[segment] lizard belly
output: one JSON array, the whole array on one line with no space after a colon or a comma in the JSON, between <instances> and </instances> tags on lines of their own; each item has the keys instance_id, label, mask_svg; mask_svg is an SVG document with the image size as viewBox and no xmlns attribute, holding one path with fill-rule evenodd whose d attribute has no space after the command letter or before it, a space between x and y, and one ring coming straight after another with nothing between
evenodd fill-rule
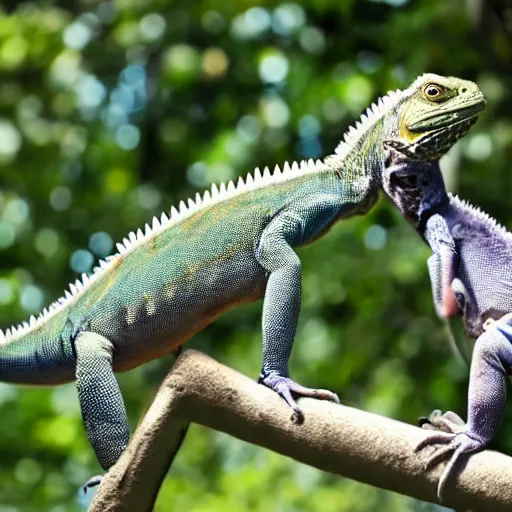
<instances>
[{"instance_id":1,"label":"lizard belly","mask_svg":"<svg viewBox=\"0 0 512 512\"><path fill-rule=\"evenodd\" d=\"M158 289L151 293L147 293L137 302L118 308L115 315L108 321L91 322L90 330L98 332L111 340L114 346L113 366L115 371L125 371L175 350L225 311L240 304L252 302L263 298L266 282L265 272L256 261L246 255L246 257L225 260L206 267L199 267L180 276L174 277Z\"/></svg>"}]
</instances>

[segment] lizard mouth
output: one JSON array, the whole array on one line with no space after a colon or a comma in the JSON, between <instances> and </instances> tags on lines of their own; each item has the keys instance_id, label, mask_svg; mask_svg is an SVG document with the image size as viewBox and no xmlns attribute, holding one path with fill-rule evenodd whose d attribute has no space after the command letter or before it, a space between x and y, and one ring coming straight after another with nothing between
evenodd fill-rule
<instances>
[{"instance_id":1,"label":"lizard mouth","mask_svg":"<svg viewBox=\"0 0 512 512\"><path fill-rule=\"evenodd\" d=\"M464 108L461 108L454 112L446 112L441 114L437 113L437 114L412 124L407 128L411 133L428 132L430 127L432 129L432 122L435 121L435 125L432 130L435 131L442 128L454 126L461 122L475 118L486 108L486 102L483 96L478 98L478 101Z\"/></svg>"},{"instance_id":2,"label":"lizard mouth","mask_svg":"<svg viewBox=\"0 0 512 512\"><path fill-rule=\"evenodd\" d=\"M394 149L411 160L420 160L424 161L433 160L437 160L443 156L455 143L467 133L476 121L479 113L475 111L471 117L467 117L457 122L449 124L425 133L411 144L396 143L395 141L384 141L385 146Z\"/></svg>"},{"instance_id":3,"label":"lizard mouth","mask_svg":"<svg viewBox=\"0 0 512 512\"><path fill-rule=\"evenodd\" d=\"M468 133L469 129L476 123L478 116L477 112L474 115L463 119L450 125L444 126L425 135L420 146L420 147L425 145L429 147L433 147L433 145L437 145L441 149L448 150L458 140Z\"/></svg>"},{"instance_id":4,"label":"lizard mouth","mask_svg":"<svg viewBox=\"0 0 512 512\"><path fill-rule=\"evenodd\" d=\"M432 135L445 134L449 132L457 133L465 135L472 126L474 125L478 118L478 113L476 113L470 117L466 117L450 125L444 126L438 129L431 132Z\"/></svg>"}]
</instances>

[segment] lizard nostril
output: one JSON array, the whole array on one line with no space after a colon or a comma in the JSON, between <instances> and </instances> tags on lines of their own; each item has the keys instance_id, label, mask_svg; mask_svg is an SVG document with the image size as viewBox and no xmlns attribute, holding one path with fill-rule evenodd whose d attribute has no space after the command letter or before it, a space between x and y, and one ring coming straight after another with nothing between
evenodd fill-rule
<instances>
[{"instance_id":1,"label":"lizard nostril","mask_svg":"<svg viewBox=\"0 0 512 512\"><path fill-rule=\"evenodd\" d=\"M462 89L461 87L461 93L466 93L468 91L467 87L463 87Z\"/></svg>"}]
</instances>

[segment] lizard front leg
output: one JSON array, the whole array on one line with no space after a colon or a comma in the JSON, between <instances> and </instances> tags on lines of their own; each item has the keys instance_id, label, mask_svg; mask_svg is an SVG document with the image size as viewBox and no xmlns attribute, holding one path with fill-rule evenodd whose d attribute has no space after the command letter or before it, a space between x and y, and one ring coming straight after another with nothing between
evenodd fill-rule
<instances>
[{"instance_id":1,"label":"lizard front leg","mask_svg":"<svg viewBox=\"0 0 512 512\"><path fill-rule=\"evenodd\" d=\"M455 243L444 218L438 214L434 214L427 222L425 232L425 238L429 244L434 254L427 260L432 289L434 303L437 315L441 318L448 318L456 315L459 309L456 297L452 288L452 284L455 277L455 271L459 256L456 251Z\"/></svg>"},{"instance_id":2,"label":"lizard front leg","mask_svg":"<svg viewBox=\"0 0 512 512\"><path fill-rule=\"evenodd\" d=\"M456 249L456 245L445 220L441 215L435 214L427 222L425 232L425 238L433 250L433 254L427 262L432 289L432 293L436 314L445 321L448 332L451 348L460 359L469 365L471 358L466 335L462 326L462 320L456 315L461 312L465 314L469 312L472 303L466 289L460 279L456 278L456 271L459 261L459 256Z\"/></svg>"},{"instance_id":3,"label":"lizard front leg","mask_svg":"<svg viewBox=\"0 0 512 512\"><path fill-rule=\"evenodd\" d=\"M464 424L454 413L446 413L444 421L438 418L443 416L438 414L435 422L444 432L433 433L417 445L416 452L430 445L441 446L427 460L425 465L426 469L432 467L452 454L440 479L438 487L438 499L442 500L443 491L447 480L452 473L460 456L482 450L493 438L498 428L506 402L506 377L512 365L512 327L506 322L511 317L507 315L489 327L478 339L475 345L471 366L468 397L468 423Z\"/></svg>"},{"instance_id":4,"label":"lizard front leg","mask_svg":"<svg viewBox=\"0 0 512 512\"><path fill-rule=\"evenodd\" d=\"M293 410L292 420L300 423L303 419L303 415L293 395L305 396L332 401L339 403L337 395L327 390L306 388L289 378L288 363L296 331L301 299L301 261L290 244L298 244L303 241L306 228L302 217L298 212L284 212L278 214L269 224L262 233L256 255L259 262L268 274L264 299L262 321L263 347L263 364L259 382L276 391Z\"/></svg>"},{"instance_id":5,"label":"lizard front leg","mask_svg":"<svg viewBox=\"0 0 512 512\"><path fill-rule=\"evenodd\" d=\"M112 343L104 337L96 333L90 332L81 332L75 340L76 362L76 377L79 400L83 419L90 442L103 469L107 470L116 462L128 443L129 439L129 430L126 412L121 392L112 368ZM84 492L100 483L102 476L97 476L90 479L84 486Z\"/></svg>"}]
</instances>

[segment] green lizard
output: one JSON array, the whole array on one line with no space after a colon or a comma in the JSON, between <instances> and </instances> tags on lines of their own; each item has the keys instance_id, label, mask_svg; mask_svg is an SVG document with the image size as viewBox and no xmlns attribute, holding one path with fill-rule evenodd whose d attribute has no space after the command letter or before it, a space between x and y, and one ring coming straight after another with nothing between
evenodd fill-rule
<instances>
[{"instance_id":1,"label":"green lizard","mask_svg":"<svg viewBox=\"0 0 512 512\"><path fill-rule=\"evenodd\" d=\"M322 161L287 164L271 173L268 168L220 187L213 185L211 190L171 210L171 215L153 219L152 225L132 233L117 246L119 253L104 260L91 276L84 275L57 301L36 318L1 334L0 359L0 380L17 383L58 385L76 379L82 415L89 438L102 467L106 470L114 464L129 442L129 431L123 399L113 372L127 370L175 350L227 309L263 298L263 363L260 382L279 393L293 410L296 422L303 417L293 395L339 401L331 391L306 388L289 379L288 362L295 334L301 298L301 263L293 248L307 244L323 236L337 220L368 211L377 200L388 149L384 149L383 142L413 160L436 160L467 132L486 103L476 84L456 78L427 74L420 77L408 89L389 93L368 109L356 126L348 131L334 154ZM96 485L100 479L94 478L88 485Z\"/></svg>"}]
</instances>

